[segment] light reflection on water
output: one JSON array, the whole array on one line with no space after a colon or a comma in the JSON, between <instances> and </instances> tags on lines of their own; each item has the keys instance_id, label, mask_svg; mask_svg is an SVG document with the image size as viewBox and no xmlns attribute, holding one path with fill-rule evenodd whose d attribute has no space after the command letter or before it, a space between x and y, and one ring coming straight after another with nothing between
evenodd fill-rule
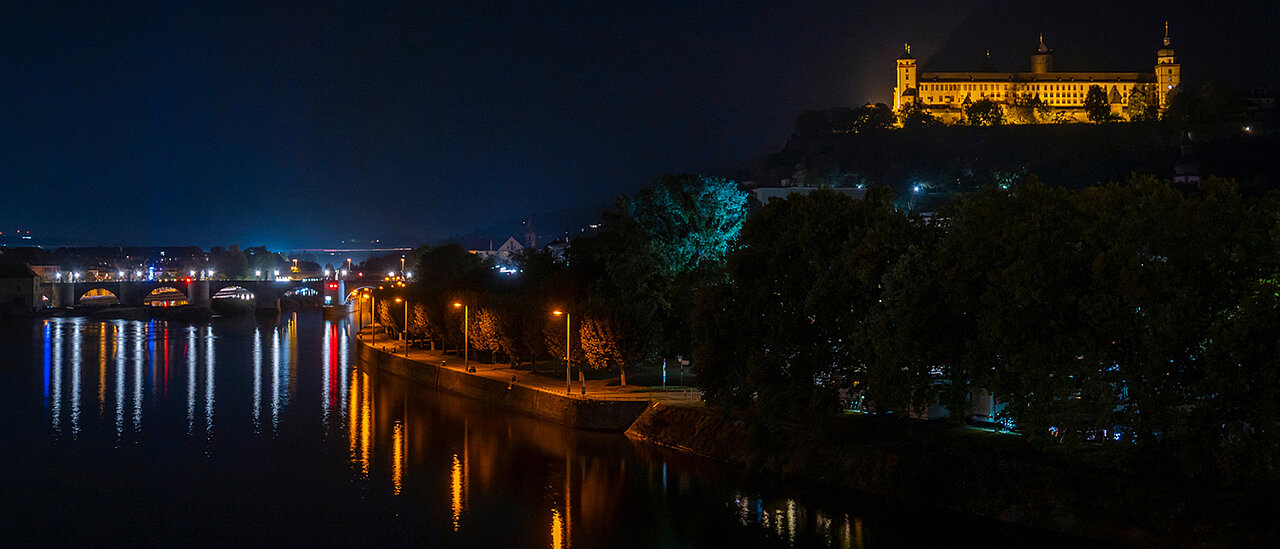
<instances>
[{"instance_id":1,"label":"light reflection on water","mask_svg":"<svg viewBox=\"0 0 1280 549\"><path fill-rule=\"evenodd\" d=\"M363 509L383 522L373 526L415 542L554 547L706 545L715 540L747 546L865 548L864 519L857 513L809 506L801 500L755 492L739 471L611 435L574 432L542 421L499 413L475 402L440 394L391 376L352 367L354 339L346 322L286 315L277 321L244 319L200 325L59 317L40 321L31 359L44 372L32 394L41 398L49 441L87 454L125 448L139 452L147 470L168 467L185 475L208 474L205 491L224 494L298 494L296 499L272 503L350 513ZM98 415L82 413L81 397L98 399ZM192 458L172 448L192 448ZM249 500L220 505L253 505ZM223 483L237 488L216 492Z\"/></svg>"}]
</instances>

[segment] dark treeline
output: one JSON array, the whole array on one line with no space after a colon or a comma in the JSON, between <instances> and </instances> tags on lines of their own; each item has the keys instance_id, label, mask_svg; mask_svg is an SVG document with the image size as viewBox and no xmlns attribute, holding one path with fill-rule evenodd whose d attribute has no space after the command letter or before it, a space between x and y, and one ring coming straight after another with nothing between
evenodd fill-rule
<instances>
[{"instance_id":1,"label":"dark treeline","mask_svg":"<svg viewBox=\"0 0 1280 549\"><path fill-rule=\"evenodd\" d=\"M565 357L566 324L554 309L572 314L568 346L574 362L617 373L679 355L692 356L696 379L708 403L766 423L822 420L837 415L842 390L861 395L873 413L903 417L942 404L956 423L966 418L975 394L992 394L1001 408L997 419L1039 446L1100 445L1120 461L1192 476L1243 479L1274 471L1280 446L1280 242L1280 197L1242 195L1229 180L1212 178L1186 192L1149 176L1075 190L1043 184L1034 178L1005 188L993 185L956 198L928 219L897 207L887 188L872 189L862 201L826 189L760 205L748 216L747 195L731 182L697 176L665 177L607 213L601 231L575 239L563 259L543 250L522 254L518 276L502 275L457 245L431 248L420 255L410 287L409 334L461 346L463 307L470 313L470 345L483 358L521 363ZM381 320L402 329L404 314L387 291L381 300Z\"/></svg>"},{"instance_id":2,"label":"dark treeline","mask_svg":"<svg viewBox=\"0 0 1280 549\"><path fill-rule=\"evenodd\" d=\"M1244 198L1228 180L1211 179L1187 194L1153 178L1136 177L1127 182L1072 191L1031 180L1006 190L992 185L951 202L929 221L895 208L888 193L874 191L861 202L827 191L770 202L749 218L725 263L726 278L702 293L695 315L695 368L708 402L769 417L823 417L836 407L839 388L858 387L881 413L907 414L938 400L959 420L975 388L988 391L1004 406L999 418L1039 445L1091 443L1190 475L1249 475L1274 471L1280 437L1280 347L1275 334L1280 333L1280 203L1275 196Z\"/></svg>"}]
</instances>

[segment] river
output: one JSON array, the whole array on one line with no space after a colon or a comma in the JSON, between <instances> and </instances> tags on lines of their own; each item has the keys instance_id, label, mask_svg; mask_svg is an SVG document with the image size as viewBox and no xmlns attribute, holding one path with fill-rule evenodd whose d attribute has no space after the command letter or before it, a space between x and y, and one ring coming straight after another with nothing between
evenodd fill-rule
<instances>
[{"instance_id":1,"label":"river","mask_svg":"<svg viewBox=\"0 0 1280 549\"><path fill-rule=\"evenodd\" d=\"M1063 541L1013 527L936 512L890 510L853 494L789 486L750 476L740 469L609 434L578 432L532 418L508 414L389 375L358 369L346 321L326 321L317 313L286 313L277 318L216 318L204 324L54 318L0 320L0 453L0 518L6 538L25 546L107 546L377 545L390 542L455 547L857 547L1030 544L1057 546Z\"/></svg>"}]
</instances>

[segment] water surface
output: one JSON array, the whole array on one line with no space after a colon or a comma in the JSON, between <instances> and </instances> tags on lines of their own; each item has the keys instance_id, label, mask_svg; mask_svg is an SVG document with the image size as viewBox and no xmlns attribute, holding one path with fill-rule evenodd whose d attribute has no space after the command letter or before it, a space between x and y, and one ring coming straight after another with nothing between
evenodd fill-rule
<instances>
[{"instance_id":1,"label":"water surface","mask_svg":"<svg viewBox=\"0 0 1280 549\"><path fill-rule=\"evenodd\" d=\"M375 545L389 542L458 547L870 547L990 543L1061 543L1008 526L932 513L890 511L846 493L804 490L750 477L739 469L630 440L623 435L576 432L541 420L510 414L356 366L347 324L311 314L286 314L275 319L217 318L205 324L60 318L0 321L0 437L5 535L26 545Z\"/></svg>"}]
</instances>

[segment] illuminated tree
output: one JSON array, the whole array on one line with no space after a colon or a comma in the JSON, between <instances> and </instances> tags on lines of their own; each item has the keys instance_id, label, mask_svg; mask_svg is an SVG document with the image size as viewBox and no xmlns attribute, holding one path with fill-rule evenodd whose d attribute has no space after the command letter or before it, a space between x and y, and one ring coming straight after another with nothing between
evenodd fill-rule
<instances>
[{"instance_id":1,"label":"illuminated tree","mask_svg":"<svg viewBox=\"0 0 1280 549\"><path fill-rule=\"evenodd\" d=\"M1003 124L1003 111L1000 105L989 99L983 98L965 107L965 120L968 125L981 126L994 126Z\"/></svg>"},{"instance_id":2,"label":"illuminated tree","mask_svg":"<svg viewBox=\"0 0 1280 549\"><path fill-rule=\"evenodd\" d=\"M489 307L479 307L472 310L469 327L469 335L472 348L490 351L490 362L494 362L494 357L497 352L503 352L510 357L514 355L515 351L512 345L512 339L507 332L501 313L493 308Z\"/></svg>"},{"instance_id":3,"label":"illuminated tree","mask_svg":"<svg viewBox=\"0 0 1280 549\"><path fill-rule=\"evenodd\" d=\"M399 330L399 325L393 315L389 301L386 298L378 301L378 322L388 329L395 330Z\"/></svg>"},{"instance_id":4,"label":"illuminated tree","mask_svg":"<svg viewBox=\"0 0 1280 549\"><path fill-rule=\"evenodd\" d=\"M690 271L703 262L721 260L738 234L747 215L747 195L735 182L720 178L687 174L662 177L644 189L633 199L624 202L624 209L648 238L658 257L660 270L669 275Z\"/></svg>"},{"instance_id":5,"label":"illuminated tree","mask_svg":"<svg viewBox=\"0 0 1280 549\"><path fill-rule=\"evenodd\" d=\"M1008 122L1014 124L1036 124L1041 122L1046 114L1046 106L1041 100L1038 95L1016 95L1010 102L1006 109L1006 113L1008 116Z\"/></svg>"},{"instance_id":6,"label":"illuminated tree","mask_svg":"<svg viewBox=\"0 0 1280 549\"><path fill-rule=\"evenodd\" d=\"M587 364L593 369L599 370L617 366L620 372L620 385L626 387L625 368L625 359L619 345L620 336L613 323L598 315L586 315L580 327L580 338L583 354Z\"/></svg>"},{"instance_id":7,"label":"illuminated tree","mask_svg":"<svg viewBox=\"0 0 1280 549\"><path fill-rule=\"evenodd\" d=\"M428 308L423 303L417 303L410 308L410 322L407 331L416 337L423 338L429 338L433 336L430 323L428 317Z\"/></svg>"},{"instance_id":8,"label":"illuminated tree","mask_svg":"<svg viewBox=\"0 0 1280 549\"><path fill-rule=\"evenodd\" d=\"M1110 104L1106 93L1101 86L1091 85L1088 89L1083 103L1083 107L1089 120L1095 123L1100 123L1108 121L1111 116Z\"/></svg>"},{"instance_id":9,"label":"illuminated tree","mask_svg":"<svg viewBox=\"0 0 1280 549\"><path fill-rule=\"evenodd\" d=\"M922 104L918 102L912 102L903 105L897 114L898 120L903 129L912 129L938 126L943 123L937 118Z\"/></svg>"},{"instance_id":10,"label":"illuminated tree","mask_svg":"<svg viewBox=\"0 0 1280 549\"><path fill-rule=\"evenodd\" d=\"M1134 86L1130 92L1126 109L1130 121L1135 122L1155 121L1159 119L1159 109L1158 98L1153 84L1139 84Z\"/></svg>"}]
</instances>

